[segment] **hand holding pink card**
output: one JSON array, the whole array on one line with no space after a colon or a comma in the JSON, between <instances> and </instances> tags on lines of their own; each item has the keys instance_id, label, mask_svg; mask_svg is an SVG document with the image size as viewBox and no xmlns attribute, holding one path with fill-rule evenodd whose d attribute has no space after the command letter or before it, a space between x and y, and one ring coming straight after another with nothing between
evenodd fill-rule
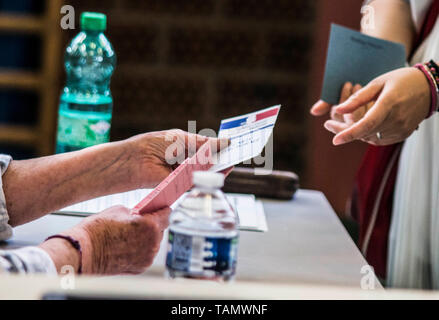
<instances>
[{"instance_id":1,"label":"hand holding pink card","mask_svg":"<svg viewBox=\"0 0 439 320\"><path fill-rule=\"evenodd\" d=\"M194 171L205 171L212 167L212 153L210 143L205 143L200 148L191 158L188 158L181 164L147 196L132 209L132 214L142 214L155 211L164 207L171 205L186 192L192 187L192 175Z\"/></svg>"}]
</instances>

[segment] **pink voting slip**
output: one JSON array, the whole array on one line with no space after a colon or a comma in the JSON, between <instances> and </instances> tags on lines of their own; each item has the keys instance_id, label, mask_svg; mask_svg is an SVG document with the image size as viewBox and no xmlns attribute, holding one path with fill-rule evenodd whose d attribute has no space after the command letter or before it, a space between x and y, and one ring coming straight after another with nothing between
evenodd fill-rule
<instances>
[{"instance_id":1,"label":"pink voting slip","mask_svg":"<svg viewBox=\"0 0 439 320\"><path fill-rule=\"evenodd\" d=\"M192 187L192 173L195 171L205 171L212 167L212 155L210 143L207 142L203 144L197 152L190 158L188 158L182 163L164 180L150 193L131 210L132 214L142 214L156 211L160 209L171 205L186 192Z\"/></svg>"}]
</instances>

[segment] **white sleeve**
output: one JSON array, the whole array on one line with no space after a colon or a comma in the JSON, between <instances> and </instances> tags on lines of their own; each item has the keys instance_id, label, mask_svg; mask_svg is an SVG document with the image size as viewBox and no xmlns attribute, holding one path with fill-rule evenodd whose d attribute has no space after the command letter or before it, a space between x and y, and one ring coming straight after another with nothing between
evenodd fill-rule
<instances>
[{"instance_id":1,"label":"white sleeve","mask_svg":"<svg viewBox=\"0 0 439 320\"><path fill-rule=\"evenodd\" d=\"M5 196L3 190L2 177L0 179L0 241L8 239L12 236L12 227L8 224L9 218L7 211L6 204ZM0 154L0 164L1 176L4 174L7 169L12 158L8 155Z\"/></svg>"},{"instance_id":2,"label":"white sleeve","mask_svg":"<svg viewBox=\"0 0 439 320\"><path fill-rule=\"evenodd\" d=\"M56 268L50 256L43 250L37 247L26 247L21 249L11 250L0 250L0 273L4 272L11 273L41 273L56 274ZM7 211L5 196L3 191L2 178L1 178L7 169L12 158L8 155L0 154L0 168L1 172L0 181L0 241L9 239L12 235L12 227L8 224L9 218Z\"/></svg>"},{"instance_id":3,"label":"white sleeve","mask_svg":"<svg viewBox=\"0 0 439 320\"><path fill-rule=\"evenodd\" d=\"M0 250L0 273L18 273L22 274L27 273L34 273L57 274L56 267L47 252L38 247L25 247L20 249L10 250Z\"/></svg>"}]
</instances>

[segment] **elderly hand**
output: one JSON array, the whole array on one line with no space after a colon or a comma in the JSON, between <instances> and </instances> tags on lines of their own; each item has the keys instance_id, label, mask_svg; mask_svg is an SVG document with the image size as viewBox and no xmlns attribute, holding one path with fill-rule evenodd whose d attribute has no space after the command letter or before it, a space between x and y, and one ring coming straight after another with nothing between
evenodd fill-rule
<instances>
[{"instance_id":1,"label":"elderly hand","mask_svg":"<svg viewBox=\"0 0 439 320\"><path fill-rule=\"evenodd\" d=\"M206 142L211 143L212 151L214 153L223 149L229 145L228 139L220 139L210 138L182 131L182 130L175 129L173 130L147 133L132 137L125 142L129 145L128 152L130 152L131 165L133 169L132 175L135 181L130 181L130 187L136 186L138 188L149 188L154 187L170 174L174 169L188 157L190 157Z\"/></svg>"},{"instance_id":2,"label":"elderly hand","mask_svg":"<svg viewBox=\"0 0 439 320\"><path fill-rule=\"evenodd\" d=\"M129 209L122 206L114 206L98 214L86 218L78 225L61 234L70 236L79 241L82 249L82 271L86 274L116 274L141 273L152 264L153 260L159 249L164 230L167 228L170 209L166 208L155 212L142 215L132 215ZM65 239L52 238L39 246L51 256L59 273L64 266L69 265L76 271L79 267L79 254Z\"/></svg>"},{"instance_id":3,"label":"elderly hand","mask_svg":"<svg viewBox=\"0 0 439 320\"><path fill-rule=\"evenodd\" d=\"M207 142L212 144L212 153L228 146L229 140L209 138L179 130L164 131L141 134L126 140L102 144L77 151L45 157L19 161L13 160L2 178L10 225L16 226L35 219L45 214L56 211L71 204L106 195L141 188L149 188L154 187L170 174L186 157L190 156L203 144Z\"/></svg>"},{"instance_id":4,"label":"elderly hand","mask_svg":"<svg viewBox=\"0 0 439 320\"><path fill-rule=\"evenodd\" d=\"M385 74L371 81L368 85L354 94L343 103L337 106L334 111L338 114L345 115L356 111L373 102L373 105L366 107L367 111L362 119L349 126L332 126L330 130L337 134L333 140L335 146L357 140L362 140L374 145L387 145L402 141L411 135L411 134L425 118L428 114L431 101L430 88L427 80L422 72L415 68L403 68Z\"/></svg>"}]
</instances>

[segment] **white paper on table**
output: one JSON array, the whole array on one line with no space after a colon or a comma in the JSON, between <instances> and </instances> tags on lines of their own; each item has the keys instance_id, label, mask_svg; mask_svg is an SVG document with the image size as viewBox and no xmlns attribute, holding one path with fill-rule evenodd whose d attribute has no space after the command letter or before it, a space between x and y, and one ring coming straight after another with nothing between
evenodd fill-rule
<instances>
[{"instance_id":1,"label":"white paper on table","mask_svg":"<svg viewBox=\"0 0 439 320\"><path fill-rule=\"evenodd\" d=\"M96 213L115 205L122 205L129 208L133 207L141 200L150 193L154 189L140 189L132 191L105 196L93 199L69 206L55 213L58 214L71 214L84 216ZM256 201L254 195L246 194L226 194L227 197L230 203L237 213L240 221L240 230L257 231L264 232L268 230L265 215L261 201ZM182 197L171 205L172 210L176 208L183 197Z\"/></svg>"},{"instance_id":2,"label":"white paper on table","mask_svg":"<svg viewBox=\"0 0 439 320\"><path fill-rule=\"evenodd\" d=\"M230 138L231 144L216 155L213 156L215 160L215 164L209 170L217 172L251 159L261 154L271 135L281 106L277 105L259 111L227 119L221 121L220 129L218 135L219 138Z\"/></svg>"}]
</instances>

